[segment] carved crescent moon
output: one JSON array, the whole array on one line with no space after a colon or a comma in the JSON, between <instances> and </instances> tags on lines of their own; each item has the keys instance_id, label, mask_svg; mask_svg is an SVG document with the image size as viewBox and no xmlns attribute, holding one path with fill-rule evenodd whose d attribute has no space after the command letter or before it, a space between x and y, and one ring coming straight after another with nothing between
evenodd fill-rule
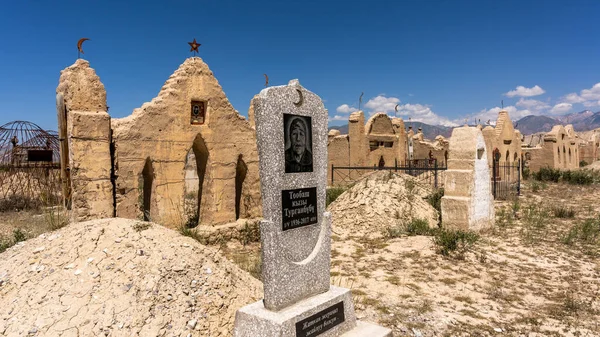
<instances>
[{"instance_id":1,"label":"carved crescent moon","mask_svg":"<svg viewBox=\"0 0 600 337\"><path fill-rule=\"evenodd\" d=\"M397 104L394 109L395 109L395 112L398 112L398 106L400 105Z\"/></svg>"},{"instance_id":2,"label":"carved crescent moon","mask_svg":"<svg viewBox=\"0 0 600 337\"><path fill-rule=\"evenodd\" d=\"M269 82L269 79L267 74L263 74L266 80L265 83L265 87L267 87Z\"/></svg>"},{"instance_id":3,"label":"carved crescent moon","mask_svg":"<svg viewBox=\"0 0 600 337\"><path fill-rule=\"evenodd\" d=\"M91 39L87 38L83 38L79 40L77 44L77 47L80 53L84 54L84 52L82 48L82 45L84 41L89 40Z\"/></svg>"},{"instance_id":4,"label":"carved crescent moon","mask_svg":"<svg viewBox=\"0 0 600 337\"><path fill-rule=\"evenodd\" d=\"M294 104L296 107L300 107L303 103L303 95L301 91L302 90L296 89L297 93L298 91L299 96L299 100L298 102L294 102Z\"/></svg>"}]
</instances>

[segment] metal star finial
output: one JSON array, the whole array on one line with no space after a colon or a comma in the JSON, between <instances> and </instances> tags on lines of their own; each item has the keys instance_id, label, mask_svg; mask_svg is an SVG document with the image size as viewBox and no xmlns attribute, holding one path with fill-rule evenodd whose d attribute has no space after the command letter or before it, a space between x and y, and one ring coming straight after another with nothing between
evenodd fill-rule
<instances>
[{"instance_id":1,"label":"metal star finial","mask_svg":"<svg viewBox=\"0 0 600 337\"><path fill-rule=\"evenodd\" d=\"M195 53L194 54L195 56L198 52L199 54L198 47L202 45L198 43L197 44L195 37L193 41L194 42L188 42L188 43L191 47L190 51Z\"/></svg>"}]
</instances>

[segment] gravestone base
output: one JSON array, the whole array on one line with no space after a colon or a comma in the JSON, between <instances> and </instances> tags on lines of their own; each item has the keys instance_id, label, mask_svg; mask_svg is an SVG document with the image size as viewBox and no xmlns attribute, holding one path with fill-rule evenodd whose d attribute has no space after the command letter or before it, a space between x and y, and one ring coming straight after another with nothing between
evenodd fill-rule
<instances>
[{"instance_id":1,"label":"gravestone base","mask_svg":"<svg viewBox=\"0 0 600 337\"><path fill-rule=\"evenodd\" d=\"M246 306L237 311L235 320L234 337L251 337L255 336L268 337L312 337L316 336L323 337L338 336L351 337L358 336L381 337L391 337L392 333L390 329L364 322L357 321L354 310L351 293L349 289L332 286L329 291L306 299L277 312L268 310L264 306L262 300Z\"/></svg>"}]
</instances>

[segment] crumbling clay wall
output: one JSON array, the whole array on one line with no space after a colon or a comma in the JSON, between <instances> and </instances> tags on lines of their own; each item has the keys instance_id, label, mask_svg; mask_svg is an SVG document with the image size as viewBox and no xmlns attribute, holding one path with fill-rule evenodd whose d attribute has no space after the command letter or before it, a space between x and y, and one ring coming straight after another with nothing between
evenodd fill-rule
<instances>
[{"instance_id":1,"label":"crumbling clay wall","mask_svg":"<svg viewBox=\"0 0 600 337\"><path fill-rule=\"evenodd\" d=\"M234 109L208 66L198 56L187 59L166 82L155 99L135 110L131 116L113 120L113 135L115 146L116 178L116 213L118 217L133 218L146 218L173 228L187 223L192 227L199 223L206 225L228 223L240 218L252 218L261 216L261 208L257 153L255 132L250 123ZM205 103L205 117L203 124L191 124L192 101ZM186 185L186 171L188 180L193 181Z\"/></svg>"},{"instance_id":2,"label":"crumbling clay wall","mask_svg":"<svg viewBox=\"0 0 600 337\"><path fill-rule=\"evenodd\" d=\"M488 163L492 165L494 150L498 149L500 154L499 163L513 163L522 158L522 154L521 133L517 130L514 129L513 123L510 118L508 111L503 110L499 112L496 123L494 127L488 125L482 130L486 145L486 150L488 157Z\"/></svg>"},{"instance_id":3,"label":"crumbling clay wall","mask_svg":"<svg viewBox=\"0 0 600 337\"><path fill-rule=\"evenodd\" d=\"M413 159L423 160L424 159L436 159L438 166L446 165L448 153L449 141L439 134L433 142L428 141L422 137L422 132L418 132L417 134L413 136Z\"/></svg>"},{"instance_id":4,"label":"crumbling clay wall","mask_svg":"<svg viewBox=\"0 0 600 337\"><path fill-rule=\"evenodd\" d=\"M563 170L573 170L579 168L579 147L580 141L576 136L570 124L565 127L561 125L555 125L552 130L544 135L543 139L543 143L532 148L526 147L521 150L524 152L524 157L530 170L535 172L542 168L551 168Z\"/></svg>"},{"instance_id":5,"label":"crumbling clay wall","mask_svg":"<svg viewBox=\"0 0 600 337\"><path fill-rule=\"evenodd\" d=\"M521 135L519 131L515 129L507 111L502 109L499 113L495 128L496 138L495 146L499 149L501 155L500 162L513 163L520 159L522 154L521 145Z\"/></svg>"},{"instance_id":6,"label":"crumbling clay wall","mask_svg":"<svg viewBox=\"0 0 600 337\"><path fill-rule=\"evenodd\" d=\"M60 140L68 142L68 146L60 149L68 149L67 163L68 179L63 179L63 184L68 185L62 191L69 190L72 194L67 202L72 207L72 221L82 221L91 219L111 217L114 215L113 198L113 188L111 180L110 127L111 121L107 111L105 87L87 61L79 58L74 64L61 71L57 93L57 107L65 110L66 123L59 122L59 134L66 135L66 139Z\"/></svg>"},{"instance_id":7,"label":"crumbling clay wall","mask_svg":"<svg viewBox=\"0 0 600 337\"><path fill-rule=\"evenodd\" d=\"M579 157L580 161L585 161L588 165L596 161L600 158L600 129L596 129L586 133L582 133L580 138L579 149Z\"/></svg>"},{"instance_id":8,"label":"crumbling clay wall","mask_svg":"<svg viewBox=\"0 0 600 337\"><path fill-rule=\"evenodd\" d=\"M398 158L404 143L404 139L401 139L396 133L397 128L393 125L392 120L386 113L376 113L367 121L365 128L369 145L368 159L367 160L368 166L381 166L392 167L396 165L396 161L400 166L402 163L401 157Z\"/></svg>"},{"instance_id":9,"label":"crumbling clay wall","mask_svg":"<svg viewBox=\"0 0 600 337\"><path fill-rule=\"evenodd\" d=\"M328 139L328 163L327 178L328 184L332 184L332 166L341 167L346 167L350 166L350 150L349 139L348 135L340 135L338 130L331 130ZM346 171L342 172L338 172L337 174L338 178L344 177L347 172Z\"/></svg>"}]
</instances>

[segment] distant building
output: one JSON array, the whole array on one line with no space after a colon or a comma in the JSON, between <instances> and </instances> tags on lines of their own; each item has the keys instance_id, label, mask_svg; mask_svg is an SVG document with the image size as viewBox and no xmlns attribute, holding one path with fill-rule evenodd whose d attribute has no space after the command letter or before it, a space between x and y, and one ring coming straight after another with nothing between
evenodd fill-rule
<instances>
[{"instance_id":1,"label":"distant building","mask_svg":"<svg viewBox=\"0 0 600 337\"><path fill-rule=\"evenodd\" d=\"M529 168L531 172L535 172L544 167L565 170L570 170L578 168L580 161L579 150L580 140L575 133L572 125L563 126L561 125L555 125L549 133L538 133L524 137L522 149L525 167Z\"/></svg>"},{"instance_id":2,"label":"distant building","mask_svg":"<svg viewBox=\"0 0 600 337\"><path fill-rule=\"evenodd\" d=\"M390 117L384 113L375 113L366 123L363 111L353 112L349 117L348 135L341 135L338 130L330 130L328 138L328 181L331 182L331 167L384 167L405 166L410 161L425 161L433 164L435 158L440 165L445 162L449 143L440 135L433 141L424 140L421 130L415 135L410 127L407 133L403 119ZM368 171L348 170L346 179L354 180Z\"/></svg>"},{"instance_id":3,"label":"distant building","mask_svg":"<svg viewBox=\"0 0 600 337\"><path fill-rule=\"evenodd\" d=\"M498 113L498 117L495 126L487 125L482 131L485 140L488 159L488 163L492 166L495 159L498 163L515 163L520 160L522 155L521 144L522 134L517 130L515 130L507 110L503 110ZM499 157L494 159L494 153L499 153Z\"/></svg>"},{"instance_id":4,"label":"distant building","mask_svg":"<svg viewBox=\"0 0 600 337\"><path fill-rule=\"evenodd\" d=\"M579 146L579 156L580 162L585 161L588 165L600 159L600 128L594 130L578 133L580 141Z\"/></svg>"}]
</instances>

